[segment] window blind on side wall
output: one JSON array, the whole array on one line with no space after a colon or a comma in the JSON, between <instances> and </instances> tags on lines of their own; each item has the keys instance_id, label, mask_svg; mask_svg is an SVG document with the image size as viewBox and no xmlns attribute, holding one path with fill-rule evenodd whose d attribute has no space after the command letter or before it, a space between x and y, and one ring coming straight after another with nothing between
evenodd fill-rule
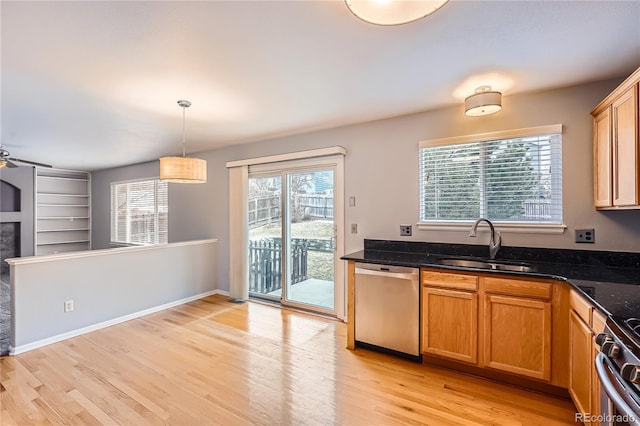
<instances>
[{"instance_id":1,"label":"window blind on side wall","mask_svg":"<svg viewBox=\"0 0 640 426\"><path fill-rule=\"evenodd\" d=\"M112 212L111 241L128 244L162 244L168 242L168 183L157 180L140 181L112 184L111 208Z\"/></svg>"},{"instance_id":2,"label":"window blind on side wall","mask_svg":"<svg viewBox=\"0 0 640 426\"><path fill-rule=\"evenodd\" d=\"M562 224L562 178L561 133L544 134L473 142L448 144L420 145L420 220L427 223L469 221L482 217L498 222Z\"/></svg>"}]
</instances>

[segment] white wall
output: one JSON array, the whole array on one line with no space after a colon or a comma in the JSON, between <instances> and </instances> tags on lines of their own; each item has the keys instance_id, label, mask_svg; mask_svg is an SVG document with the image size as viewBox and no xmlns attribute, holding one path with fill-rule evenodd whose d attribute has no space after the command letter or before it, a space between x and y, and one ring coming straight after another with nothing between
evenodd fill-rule
<instances>
[{"instance_id":1,"label":"white wall","mask_svg":"<svg viewBox=\"0 0 640 426\"><path fill-rule=\"evenodd\" d=\"M212 240L148 247L132 247L15 259L10 260L13 308L13 352L18 353L161 309L211 294L217 290L217 242ZM64 312L64 301L74 300L73 312Z\"/></svg>"},{"instance_id":2,"label":"white wall","mask_svg":"<svg viewBox=\"0 0 640 426\"><path fill-rule=\"evenodd\" d=\"M195 238L219 238L219 288L228 290L228 177L225 165L227 161L340 145L348 149L345 161L345 197L356 196L357 207L347 207L345 213L347 233L345 243L346 253L362 249L364 238L484 244L483 238L471 239L463 232L414 231L413 237L399 237L399 224L416 224L418 216L418 141L552 124L564 124L563 143L564 221L568 228L564 235L503 234L503 245L640 252L640 211L597 212L593 207L592 146L592 124L590 112L622 79L552 90L504 97L502 112L484 117L465 117L462 105L339 128L229 147L197 154L208 161L208 183L204 185L170 185L169 233L170 241L182 241ZM94 218L93 237L96 248L108 240L109 223L98 219L98 211L108 206L108 181L143 172L157 176L157 162L93 173ZM573 229L583 227L596 229L596 243L591 245L573 243ZM358 235L350 234L348 224L358 223Z\"/></svg>"}]
</instances>

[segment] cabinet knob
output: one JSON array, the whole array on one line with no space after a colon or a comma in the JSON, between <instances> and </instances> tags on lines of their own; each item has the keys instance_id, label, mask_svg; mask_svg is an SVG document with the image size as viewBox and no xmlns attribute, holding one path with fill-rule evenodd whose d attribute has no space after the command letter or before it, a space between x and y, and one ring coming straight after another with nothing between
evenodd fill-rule
<instances>
[{"instance_id":1,"label":"cabinet knob","mask_svg":"<svg viewBox=\"0 0 640 426\"><path fill-rule=\"evenodd\" d=\"M606 341L601 347L601 352L605 354L610 358L614 359L618 358L618 357L620 353L620 346L616 343L612 341Z\"/></svg>"},{"instance_id":2,"label":"cabinet knob","mask_svg":"<svg viewBox=\"0 0 640 426\"><path fill-rule=\"evenodd\" d=\"M610 336L606 333L598 333L596 336L595 341L597 345L602 346L605 342L610 341L612 340Z\"/></svg>"},{"instance_id":3,"label":"cabinet knob","mask_svg":"<svg viewBox=\"0 0 640 426\"><path fill-rule=\"evenodd\" d=\"M640 384L640 366L628 363L625 363L621 369L621 374L623 378L635 384Z\"/></svg>"}]
</instances>

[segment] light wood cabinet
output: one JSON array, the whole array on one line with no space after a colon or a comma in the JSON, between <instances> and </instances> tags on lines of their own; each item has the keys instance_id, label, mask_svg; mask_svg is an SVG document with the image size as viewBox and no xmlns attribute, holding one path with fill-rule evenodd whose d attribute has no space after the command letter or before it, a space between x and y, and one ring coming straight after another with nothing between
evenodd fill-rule
<instances>
[{"instance_id":1,"label":"light wood cabinet","mask_svg":"<svg viewBox=\"0 0 640 426\"><path fill-rule=\"evenodd\" d=\"M474 292L427 287L423 287L422 296L423 315L422 320L422 352L471 363L477 363L477 317L478 295Z\"/></svg>"},{"instance_id":2,"label":"light wood cabinet","mask_svg":"<svg viewBox=\"0 0 640 426\"><path fill-rule=\"evenodd\" d=\"M484 317L484 362L486 367L530 377L547 381L551 380L551 313L552 309L551 302L520 297L505 296L488 294L485 298Z\"/></svg>"},{"instance_id":3,"label":"light wood cabinet","mask_svg":"<svg viewBox=\"0 0 640 426\"><path fill-rule=\"evenodd\" d=\"M600 412L600 384L595 368L594 360L598 353L599 348L595 342L595 336L604 330L605 317L601 314L587 301L573 289L570 294L570 309L569 313L570 335L570 369L569 392L578 413L589 413L596 417Z\"/></svg>"},{"instance_id":4,"label":"light wood cabinet","mask_svg":"<svg viewBox=\"0 0 640 426\"><path fill-rule=\"evenodd\" d=\"M592 334L590 326L584 322L574 310L570 310L570 377L569 392L579 413L586 413L590 412L592 393L591 383L592 381L591 376L592 370L591 365L593 362Z\"/></svg>"},{"instance_id":5,"label":"light wood cabinet","mask_svg":"<svg viewBox=\"0 0 640 426\"><path fill-rule=\"evenodd\" d=\"M594 205L600 209L619 209L640 208L640 165L639 128L640 124L639 109L639 93L640 67L592 111L594 134Z\"/></svg>"},{"instance_id":6,"label":"light wood cabinet","mask_svg":"<svg viewBox=\"0 0 640 426\"><path fill-rule=\"evenodd\" d=\"M611 153L611 129L610 106L594 117L593 123L594 129L594 202L596 207L608 207L612 206L612 177L611 168L612 164Z\"/></svg>"},{"instance_id":7,"label":"light wood cabinet","mask_svg":"<svg viewBox=\"0 0 640 426\"><path fill-rule=\"evenodd\" d=\"M613 157L613 206L634 206L640 204L638 192L639 187L638 180L640 173L638 161L638 83L624 92L612 105Z\"/></svg>"},{"instance_id":8,"label":"light wood cabinet","mask_svg":"<svg viewBox=\"0 0 640 426\"><path fill-rule=\"evenodd\" d=\"M423 270L422 277L422 353L463 362L481 367L549 382L551 378L552 307L553 285L549 282L524 279L499 277L487 274L475 275Z\"/></svg>"},{"instance_id":9,"label":"light wood cabinet","mask_svg":"<svg viewBox=\"0 0 640 426\"><path fill-rule=\"evenodd\" d=\"M422 270L422 329L421 344L423 353L473 364L477 364L478 344L478 293L477 295L479 277L473 274L453 273L437 271Z\"/></svg>"}]
</instances>

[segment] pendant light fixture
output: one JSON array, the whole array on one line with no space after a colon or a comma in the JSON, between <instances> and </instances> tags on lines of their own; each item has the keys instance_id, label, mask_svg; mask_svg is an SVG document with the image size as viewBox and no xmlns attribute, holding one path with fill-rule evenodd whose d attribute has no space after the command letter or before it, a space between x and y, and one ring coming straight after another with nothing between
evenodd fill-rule
<instances>
[{"instance_id":1,"label":"pendant light fixture","mask_svg":"<svg viewBox=\"0 0 640 426\"><path fill-rule=\"evenodd\" d=\"M502 109L501 100L502 95L501 92L493 91L491 90L491 86L481 86L476 89L474 94L465 99L465 115L470 116L482 116L496 113Z\"/></svg>"},{"instance_id":2,"label":"pendant light fixture","mask_svg":"<svg viewBox=\"0 0 640 426\"><path fill-rule=\"evenodd\" d=\"M399 25L409 23L418 20L427 16L434 12L444 5L449 0L345 0L346 5L353 14L360 19L371 24L382 25Z\"/></svg>"},{"instance_id":3,"label":"pendant light fixture","mask_svg":"<svg viewBox=\"0 0 640 426\"><path fill-rule=\"evenodd\" d=\"M186 157L185 120L185 109L191 106L191 102L184 100L178 100L177 103L183 110L183 127L182 131L183 135L182 144L182 157L164 157L160 158L160 179L164 181L176 183L206 183L207 179L207 164L205 160L190 157Z\"/></svg>"}]
</instances>

